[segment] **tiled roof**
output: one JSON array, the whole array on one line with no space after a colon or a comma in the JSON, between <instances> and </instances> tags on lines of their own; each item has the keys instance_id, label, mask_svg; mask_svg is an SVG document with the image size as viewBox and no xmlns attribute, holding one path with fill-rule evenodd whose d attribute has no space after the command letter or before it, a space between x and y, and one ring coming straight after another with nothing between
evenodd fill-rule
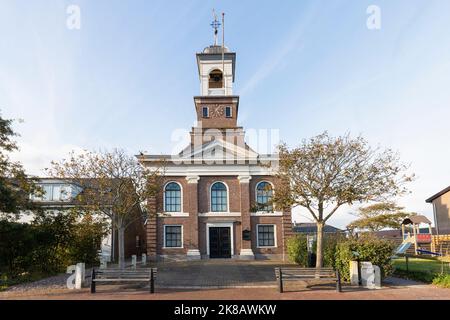
<instances>
[{"instance_id":1,"label":"tiled roof","mask_svg":"<svg viewBox=\"0 0 450 320\"><path fill-rule=\"evenodd\" d=\"M315 223L298 223L293 226L293 231L299 233L316 233L317 231L317 227ZM340 229L330 225L325 225L324 228L324 232L327 233L334 233L344 231Z\"/></svg>"}]
</instances>

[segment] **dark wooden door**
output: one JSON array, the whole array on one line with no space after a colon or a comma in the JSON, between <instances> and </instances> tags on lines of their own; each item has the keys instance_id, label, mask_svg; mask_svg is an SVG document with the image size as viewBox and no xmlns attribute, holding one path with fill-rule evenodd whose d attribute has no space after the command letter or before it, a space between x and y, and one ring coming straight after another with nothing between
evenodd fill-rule
<instances>
[{"instance_id":1,"label":"dark wooden door","mask_svg":"<svg viewBox=\"0 0 450 320\"><path fill-rule=\"evenodd\" d=\"M209 227L209 238L210 254L210 258L231 258L231 242L230 227Z\"/></svg>"}]
</instances>

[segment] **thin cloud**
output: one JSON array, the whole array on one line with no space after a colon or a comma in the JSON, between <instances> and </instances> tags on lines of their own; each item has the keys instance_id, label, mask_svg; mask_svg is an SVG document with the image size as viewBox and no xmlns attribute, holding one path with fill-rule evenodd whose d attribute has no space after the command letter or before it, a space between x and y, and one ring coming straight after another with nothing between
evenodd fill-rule
<instances>
[{"instance_id":1,"label":"thin cloud","mask_svg":"<svg viewBox=\"0 0 450 320\"><path fill-rule=\"evenodd\" d=\"M308 27L316 15L317 6L310 7L308 11L291 30L289 36L283 41L284 45L279 49L271 53L262 63L259 68L247 82L239 93L243 96L250 92L258 86L260 82L261 82L268 77L279 68L283 66L288 55L295 50L299 52L303 49L301 40L304 36L305 31L307 31Z\"/></svg>"}]
</instances>

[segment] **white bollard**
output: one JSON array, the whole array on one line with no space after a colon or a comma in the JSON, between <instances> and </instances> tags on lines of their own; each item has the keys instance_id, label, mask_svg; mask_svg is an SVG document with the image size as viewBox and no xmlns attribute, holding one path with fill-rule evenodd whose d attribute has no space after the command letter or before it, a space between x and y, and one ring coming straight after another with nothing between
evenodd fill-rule
<instances>
[{"instance_id":1,"label":"white bollard","mask_svg":"<svg viewBox=\"0 0 450 320\"><path fill-rule=\"evenodd\" d=\"M350 281L352 286L359 286L358 271L358 262L356 261L350 261Z\"/></svg>"},{"instance_id":2,"label":"white bollard","mask_svg":"<svg viewBox=\"0 0 450 320\"><path fill-rule=\"evenodd\" d=\"M143 253L142 255L142 259L141 263L142 261L142 266L146 266L147 264L147 257L145 253Z\"/></svg>"},{"instance_id":3,"label":"white bollard","mask_svg":"<svg viewBox=\"0 0 450 320\"><path fill-rule=\"evenodd\" d=\"M137 261L137 257L136 255L132 255L132 262L131 262L133 270L134 269L136 269Z\"/></svg>"},{"instance_id":4,"label":"white bollard","mask_svg":"<svg viewBox=\"0 0 450 320\"><path fill-rule=\"evenodd\" d=\"M375 278L375 288L377 289L381 289L381 271L379 267L375 265L374 264Z\"/></svg>"},{"instance_id":5,"label":"white bollard","mask_svg":"<svg viewBox=\"0 0 450 320\"><path fill-rule=\"evenodd\" d=\"M82 289L83 278L84 270L83 272L84 267L84 263L77 263L75 271L75 289Z\"/></svg>"},{"instance_id":6,"label":"white bollard","mask_svg":"<svg viewBox=\"0 0 450 320\"><path fill-rule=\"evenodd\" d=\"M375 289L375 271L373 266L371 262L361 262L361 276L362 286L369 289Z\"/></svg>"},{"instance_id":7,"label":"white bollard","mask_svg":"<svg viewBox=\"0 0 450 320\"><path fill-rule=\"evenodd\" d=\"M66 273L71 274L67 280L66 282L67 288L71 290L75 289L76 275L77 274L73 271L76 271L76 266L74 265L72 265L67 267Z\"/></svg>"},{"instance_id":8,"label":"white bollard","mask_svg":"<svg viewBox=\"0 0 450 320\"><path fill-rule=\"evenodd\" d=\"M100 269L107 269L107 261L103 256L100 260Z\"/></svg>"},{"instance_id":9,"label":"white bollard","mask_svg":"<svg viewBox=\"0 0 450 320\"><path fill-rule=\"evenodd\" d=\"M79 263L81 264L82 272L81 278L82 288L86 283L86 274L85 263Z\"/></svg>"}]
</instances>

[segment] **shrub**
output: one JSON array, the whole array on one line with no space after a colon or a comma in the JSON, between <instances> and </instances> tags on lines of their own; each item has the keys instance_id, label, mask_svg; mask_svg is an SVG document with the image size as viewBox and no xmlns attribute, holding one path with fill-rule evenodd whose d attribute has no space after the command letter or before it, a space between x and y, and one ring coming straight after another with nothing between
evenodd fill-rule
<instances>
[{"instance_id":1,"label":"shrub","mask_svg":"<svg viewBox=\"0 0 450 320\"><path fill-rule=\"evenodd\" d=\"M98 251L101 246L102 239L107 233L107 223L100 221L96 221L90 214L83 217L82 221L75 225L73 231L73 239L69 247L69 254L72 264L82 261L88 265L95 265L99 263Z\"/></svg>"},{"instance_id":2,"label":"shrub","mask_svg":"<svg viewBox=\"0 0 450 320\"><path fill-rule=\"evenodd\" d=\"M315 267L316 247L316 242L313 243L311 251L311 266L308 262L307 241L307 235L296 235L288 240L288 253L291 261L305 267ZM325 234L323 241L323 263L324 267L335 267L335 257L336 247L338 242L344 239L341 235L329 234Z\"/></svg>"},{"instance_id":3,"label":"shrub","mask_svg":"<svg viewBox=\"0 0 450 320\"><path fill-rule=\"evenodd\" d=\"M106 234L106 224L101 221L97 221L90 216L85 216L80 222L76 213L69 212L38 214L32 224L13 222L6 220L0 220L0 286L19 281L24 281L37 275L48 275L65 271L66 266L81 262L85 262L88 266L97 263L97 252L100 248L102 239Z\"/></svg>"},{"instance_id":4,"label":"shrub","mask_svg":"<svg viewBox=\"0 0 450 320\"><path fill-rule=\"evenodd\" d=\"M435 285L446 288L450 288L450 274L439 274L433 279L432 283Z\"/></svg>"},{"instance_id":5,"label":"shrub","mask_svg":"<svg viewBox=\"0 0 450 320\"><path fill-rule=\"evenodd\" d=\"M32 251L36 244L36 240L34 230L31 225L14 222L10 222L6 220L0 220L0 270L7 270L11 277L15 277L27 270L28 266L32 264L31 257Z\"/></svg>"},{"instance_id":6,"label":"shrub","mask_svg":"<svg viewBox=\"0 0 450 320\"><path fill-rule=\"evenodd\" d=\"M335 234L328 234L324 236L323 243L323 263L324 267L331 267L335 268L336 266L336 254L338 243L339 243L346 240L346 239L343 235Z\"/></svg>"},{"instance_id":7,"label":"shrub","mask_svg":"<svg viewBox=\"0 0 450 320\"><path fill-rule=\"evenodd\" d=\"M289 258L291 262L298 264L303 267L307 267L308 265L307 239L306 235L296 235L287 239L287 249Z\"/></svg>"},{"instance_id":8,"label":"shrub","mask_svg":"<svg viewBox=\"0 0 450 320\"><path fill-rule=\"evenodd\" d=\"M391 241L380 239L370 236L363 236L359 238L351 238L338 243L336 247L335 260L335 266L339 271L343 280L350 281L349 262L355 259L352 252L358 252L360 261L368 261L377 266L380 267L382 277L389 275L393 272L393 265L391 259L395 246Z\"/></svg>"}]
</instances>

